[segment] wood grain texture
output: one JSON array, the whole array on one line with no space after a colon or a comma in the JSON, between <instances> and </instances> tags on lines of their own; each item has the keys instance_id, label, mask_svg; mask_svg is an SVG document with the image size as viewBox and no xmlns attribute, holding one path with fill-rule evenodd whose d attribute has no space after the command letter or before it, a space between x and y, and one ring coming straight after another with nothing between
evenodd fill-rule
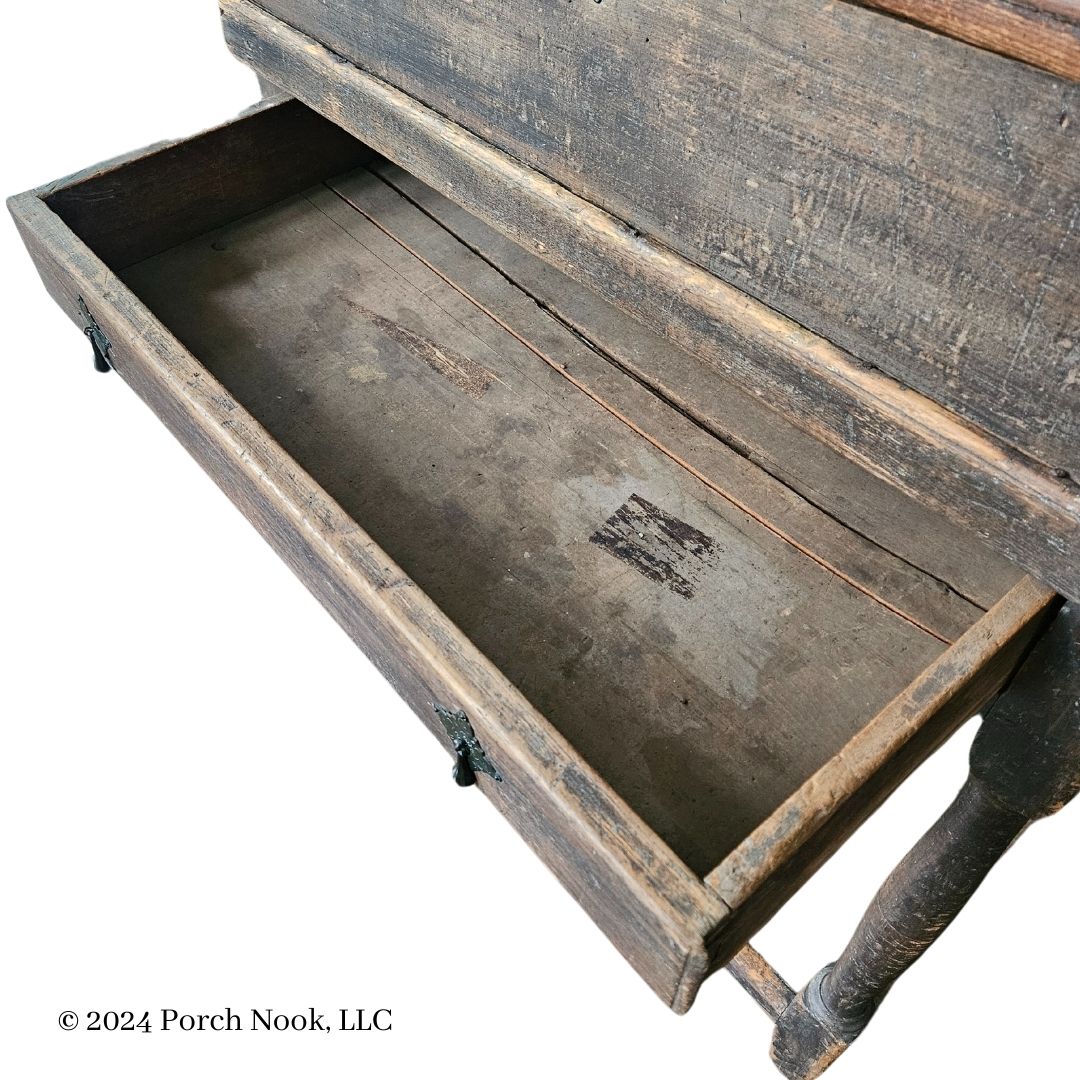
<instances>
[{"instance_id":1,"label":"wood grain texture","mask_svg":"<svg viewBox=\"0 0 1080 1080\"><path fill-rule=\"evenodd\" d=\"M239 119L210 130L194 138L155 147L127 163L120 185L111 169L90 170L48 186L44 193L45 202L109 265L119 268L147 257L195 235L259 209L335 172L353 167L370 157L370 151L335 125L319 117L293 99L258 107ZM185 213L177 216L172 207L182 203Z\"/></svg>"},{"instance_id":2,"label":"wood grain texture","mask_svg":"<svg viewBox=\"0 0 1080 1080\"><path fill-rule=\"evenodd\" d=\"M1080 487L958 420L954 415L696 266L380 80L369 75L244 0L226 0L222 7L229 44L243 59L350 130L362 134L375 149L454 198L514 240L547 259L645 323L735 379L821 441L968 528L1066 594L1080 595L1080 561L1075 558L1080 532Z\"/></svg>"},{"instance_id":3,"label":"wood grain texture","mask_svg":"<svg viewBox=\"0 0 1080 1080\"><path fill-rule=\"evenodd\" d=\"M688 1008L708 966L703 941L727 910L643 824L555 730L311 478L290 459L258 423L34 193L11 199L9 205L47 288L72 320L81 325L75 298L82 295L112 343L114 366L326 607L436 735L446 741L431 702L465 709L482 743L491 750L505 779L497 784L482 776L478 783L657 994L679 1012Z\"/></svg>"},{"instance_id":4,"label":"wood grain texture","mask_svg":"<svg viewBox=\"0 0 1080 1080\"><path fill-rule=\"evenodd\" d=\"M964 721L982 709L1009 681L1028 649L1048 625L1059 604L1055 594L1031 579L1025 579L872 721L853 741L707 876L706 882L733 909L734 915L720 927L711 943L718 966L723 964L838 847L923 759L934 750Z\"/></svg>"},{"instance_id":5,"label":"wood grain texture","mask_svg":"<svg viewBox=\"0 0 1080 1080\"><path fill-rule=\"evenodd\" d=\"M505 778L501 785L479 777L485 791L662 998L678 1011L688 1008L703 978L747 939L748 928L774 912L794 880L855 824L858 812L936 745L933 735L985 700L1035 627L1042 590L1023 585L985 617L949 601L971 627L951 650L867 594L869 583L918 598L918 576L895 574L887 556L863 538L862 588L810 558L792 539L843 554L838 523L756 468L600 353L401 196L372 175L346 200L325 186L300 192L308 174L299 144L296 197L182 243L128 271L133 279L153 264L169 284L153 312L44 201L56 186L16 197L8 203L48 289L79 326L79 295L110 339L114 364L444 742L432 702L464 709ZM679 677L716 680L689 633L668 641L654 616L680 631L706 623L688 612L686 591L717 599L721 589L807 590L806 623L821 662L791 651L782 670L762 672L773 704L804 678L852 708L848 732L808 716L772 754L785 769L811 767L810 742L838 764L866 754L853 696L900 678L900 657L859 658L858 647L873 641L930 642L932 693L908 724L915 732L878 746L884 755L839 810L820 791L821 826L778 843L772 867L736 912L657 836L602 773L522 694L574 701L553 668L550 642L513 634L511 598L542 598L525 613L557 614L550 585L566 578L565 609L606 623L609 598L580 590L580 572L546 565L531 579L507 535L507 520L532 528L549 558L567 554L588 580L615 583L634 599L611 631L615 645L647 636L653 676L689 649ZM733 598L707 618L732 620L721 673L738 686L740 666L784 632L765 633L769 616ZM393 490L378 491L379 476L399 479L400 509L467 492L468 512L450 520L466 537L444 541L446 516L429 514L435 545L393 519ZM161 236L174 236L174 218L199 223L200 185L172 185L168 165L156 181L176 195ZM687 762L707 770L723 762L722 745L690 724ZM121 195L129 167L145 187L145 153L89 172ZM839 660L874 673L838 690L823 688L816 669ZM159 317L172 302L168 322L187 320L185 336L231 371L226 387ZM454 557L478 534L496 568L440 564L443 542ZM544 547L536 521L575 526L575 543ZM362 445L364 423L396 441L390 464ZM822 612L855 614L853 633L814 634ZM574 485L573 461L603 464L607 479ZM685 789L683 771L651 779L661 800ZM715 563L737 557L743 582L719 582ZM149 157L185 172L183 143ZM499 666L447 615L451 608L489 648ZM573 734L602 756L603 741L581 724ZM554 482L575 494L559 507L542 490ZM605 679L634 679L637 653ZM207 167L241 175L241 161L209 159ZM768 514L784 515L788 539L764 525ZM593 648L555 658L587 667ZM647 482L640 494L619 485L628 478ZM485 609L506 641L481 624ZM224 140L222 154L243 156L236 143ZM469 455L491 483L478 486ZM675 730L657 704L653 722ZM483 581L483 601L468 593Z\"/></svg>"},{"instance_id":6,"label":"wood grain texture","mask_svg":"<svg viewBox=\"0 0 1080 1080\"><path fill-rule=\"evenodd\" d=\"M435 5L384 0L263 0L261 8L722 279L1046 464L1080 473L1080 154L1076 150L1078 88L1050 75L863 8L808 0L787 0L780 19L773 7L692 0L673 8L660 0L534 4L519 0L453 0Z\"/></svg>"},{"instance_id":7,"label":"wood grain texture","mask_svg":"<svg viewBox=\"0 0 1080 1080\"><path fill-rule=\"evenodd\" d=\"M535 296L519 287L515 254L526 255L507 241L506 261L485 259L467 239L463 240L365 169L329 182L330 187L471 302L585 392L620 417L679 464L697 473L709 486L829 566L830 570L941 638L951 642L969 626L979 611L930 572L924 572L869 540L792 490L792 485L777 481L730 444L743 445L744 433L740 422L732 439L712 438L668 399L648 392L631 364L625 370L617 357L594 346L598 334L591 319L599 314L575 285L564 279L583 304L590 318L575 324L561 323L550 304L538 306ZM1018 571L987 553L968 552L974 574L999 571L988 589L994 603L1018 579ZM927 514L919 520L926 545L941 550L957 537L938 516ZM777 417L771 442L773 455L785 453L790 426ZM638 340L645 336L638 324L626 319ZM895 493L895 498L915 510L912 502ZM644 343L637 340L633 353L639 355Z\"/></svg>"},{"instance_id":8,"label":"wood grain texture","mask_svg":"<svg viewBox=\"0 0 1080 1080\"><path fill-rule=\"evenodd\" d=\"M932 30L1024 62L1071 80L1080 80L1080 5L1073 0L854 0L854 2L905 18Z\"/></svg>"},{"instance_id":9,"label":"wood grain texture","mask_svg":"<svg viewBox=\"0 0 1080 1080\"><path fill-rule=\"evenodd\" d=\"M525 250L443 195L387 160L378 158L365 166L443 227L471 251L497 269L504 282L500 296L516 295L515 323L543 326L557 319L581 339L579 353L596 352L653 390L668 405L672 423L685 416L806 502L844 525L851 545L853 535L861 537L939 582L943 588L988 609L1019 581L1023 573L972 536L801 430L737 383L646 328L539 257ZM478 277L459 254L462 281L471 284ZM496 307L496 297L485 294L481 302ZM334 189L347 192L337 180Z\"/></svg>"},{"instance_id":10,"label":"wood grain texture","mask_svg":"<svg viewBox=\"0 0 1080 1080\"><path fill-rule=\"evenodd\" d=\"M788 1008L794 996L794 992L765 959L750 945L746 945L728 962L727 969L766 1013L775 1020Z\"/></svg>"},{"instance_id":11,"label":"wood grain texture","mask_svg":"<svg viewBox=\"0 0 1080 1080\"><path fill-rule=\"evenodd\" d=\"M636 430L580 388L596 381L608 405L638 389L553 324L542 356L526 344L532 324L502 326L393 237L413 219L425 232L411 237L420 253L443 241L442 231L368 173L349 186L375 220L323 187L189 242L125 271L124 280L194 354L559 730L687 865L702 876L944 649L943 643L840 578L741 508L753 502L797 530L807 551L819 539L843 556L844 538L764 485L738 456L698 453L699 475L640 435L666 418L629 403L646 427ZM489 266L455 267L481 293L502 281ZM956 628L969 626L981 612L967 605L952 614ZM814 724L806 724L807 699L814 699Z\"/></svg>"}]
</instances>

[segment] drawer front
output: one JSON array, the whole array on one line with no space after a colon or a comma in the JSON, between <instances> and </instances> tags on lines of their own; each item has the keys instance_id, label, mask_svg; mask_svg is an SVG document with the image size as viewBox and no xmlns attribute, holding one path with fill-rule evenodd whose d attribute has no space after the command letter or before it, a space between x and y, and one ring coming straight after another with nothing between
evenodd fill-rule
<instances>
[{"instance_id":1,"label":"drawer front","mask_svg":"<svg viewBox=\"0 0 1080 1080\"><path fill-rule=\"evenodd\" d=\"M195 458L444 744L450 740L433 706L464 711L501 780L478 773L481 788L660 997L678 1012L687 1009L708 969L705 940L728 909L694 877L392 561L282 449L34 192L11 199L9 205L46 288L75 323L86 328L85 308L107 342L109 362Z\"/></svg>"}]
</instances>

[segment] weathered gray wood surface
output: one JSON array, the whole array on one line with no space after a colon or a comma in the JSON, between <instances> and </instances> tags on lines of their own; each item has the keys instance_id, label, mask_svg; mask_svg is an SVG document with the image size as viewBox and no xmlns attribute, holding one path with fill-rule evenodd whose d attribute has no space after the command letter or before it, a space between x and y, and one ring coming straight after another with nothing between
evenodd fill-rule
<instances>
[{"instance_id":1,"label":"weathered gray wood surface","mask_svg":"<svg viewBox=\"0 0 1080 1080\"><path fill-rule=\"evenodd\" d=\"M529 252L391 162L378 157L366 165L490 264L541 308L532 317L541 323L546 314L566 324L591 348L656 391L676 412L685 414L755 466L845 526L850 551L858 551L853 533L863 537L940 582L943 587L987 609L1022 578L1021 571L964 531L849 460L789 422L753 394L576 283L547 262Z\"/></svg>"},{"instance_id":2,"label":"weathered gray wood surface","mask_svg":"<svg viewBox=\"0 0 1080 1080\"><path fill-rule=\"evenodd\" d=\"M204 136L17 197L9 204L49 290L78 324L80 295L113 345L110 359L443 740L430 702L464 708L505 779L480 785L665 1001L684 1011L707 972L737 948L742 919L678 857L366 531L369 523L485 644L495 636L485 619L511 633L538 614L519 639L490 645L537 700L547 694L570 727L572 703L596 703L593 730L578 712L576 729L598 756L634 773L600 737L612 706L590 687L573 683L585 672L644 691L654 730L617 715L634 753L655 733L670 739L650 760L708 770L724 766L729 752L795 777L844 733L834 719L803 706L800 717L781 682L807 687L806 700L840 705L857 735L823 769L850 767L827 791L844 799L840 814L812 780L800 790L804 815L832 814L827 828L803 828L763 844L769 869L746 875L752 918L767 917L783 897L767 874L790 876L832 849L868 799L898 778L891 756L911 764L955 710L982 705L1031 631L1043 595L1022 584L989 614L873 543L854 534L845 553L842 526L708 433L539 309L524 293L373 176L349 190L349 203L325 186L201 237L191 236L229 209L244 214L242 177L244 156L256 172L277 141L270 123L256 148L225 137L209 157ZM183 243L127 272L169 292L156 305L230 377L226 388L124 284L122 266L107 266L44 201L82 183L93 184L116 222L160 185L161 232L142 214L139 245L148 252L182 234ZM700 716L680 701L674 717L659 709L675 688L664 680L692 684L722 703L752 692L742 730L731 710ZM684 806L685 777L660 771L649 777L657 804L678 807L675 825L695 840ZM875 719L874 700L920 650L937 659ZM778 632L767 627L787 594L804 623L799 644L791 615ZM856 686L829 686L824 662L846 665ZM297 190L309 181L303 139L296 143ZM613 622L600 641L587 631L593 619ZM764 739L788 724L791 738L770 748ZM260 422L291 441L300 464ZM942 640L966 624L967 632L948 650ZM606 648L618 675L593 660ZM732 636L714 644L707 635L719 625ZM867 714L855 720L857 695L866 695ZM313 153L325 128L312 118ZM736 565L738 580L718 579Z\"/></svg>"},{"instance_id":3,"label":"weathered gray wood surface","mask_svg":"<svg viewBox=\"0 0 1080 1080\"><path fill-rule=\"evenodd\" d=\"M559 364L588 385L591 375L572 335L551 322L544 361L522 341L530 327L505 329L394 239L403 216L424 230L411 238L419 254L451 238L369 173L344 185L374 221L324 187L127 269L124 279L290 453L556 726L693 870L705 874L942 651L943 643L828 571L717 493L568 381ZM708 460L714 487L761 499L741 457ZM469 280L502 280L476 259ZM816 522L792 521L811 543ZM630 381L611 371L607 382ZM967 625L980 613L968 606Z\"/></svg>"},{"instance_id":4,"label":"weathered gray wood surface","mask_svg":"<svg viewBox=\"0 0 1080 1080\"><path fill-rule=\"evenodd\" d=\"M742 424L728 442L648 389L610 353L594 349L594 322L570 324L558 318L553 307L542 308L513 278L524 252L510 244L506 262L486 260L445 228L433 228L430 216L404 201L397 190L373 181L370 172L360 171L349 177L335 178L328 184L361 213L367 215L469 300L582 390L680 465L696 473L702 481L852 584L942 639L954 641L977 615L976 606L930 572L906 562L826 513L731 446L743 444ZM915 524L924 527L927 541L940 550L958 537L937 515L919 516L917 505L895 492L890 511L915 510ZM995 602L1021 575L1005 562L987 555L988 604ZM772 429L771 451L787 455L785 437L792 427L781 420ZM592 316L597 314L579 289L562 280ZM636 331L636 354L648 346L643 330L628 320ZM869 478L848 474L853 490ZM695 362L670 346L668 352ZM982 563L976 548L971 563ZM791 472L801 474L802 465L793 465ZM874 517L888 518L883 508Z\"/></svg>"},{"instance_id":5,"label":"weathered gray wood surface","mask_svg":"<svg viewBox=\"0 0 1080 1080\"><path fill-rule=\"evenodd\" d=\"M782 7L697 0L673 6L654 0L535 4L512 0L453 0L437 4L402 4L394 0L263 0L261 7L737 287L1050 465L1080 472L1080 156L1076 149L1078 88L1050 75L851 4L788 0Z\"/></svg>"},{"instance_id":6,"label":"weathered gray wood surface","mask_svg":"<svg viewBox=\"0 0 1080 1080\"><path fill-rule=\"evenodd\" d=\"M1080 563L1074 556L1080 534L1080 489L1069 477L1025 456L823 338L814 334L417 101L244 0L222 0L227 40L239 56L406 168L645 323L728 374L815 437L974 532L1066 594L1080 595Z\"/></svg>"}]
</instances>

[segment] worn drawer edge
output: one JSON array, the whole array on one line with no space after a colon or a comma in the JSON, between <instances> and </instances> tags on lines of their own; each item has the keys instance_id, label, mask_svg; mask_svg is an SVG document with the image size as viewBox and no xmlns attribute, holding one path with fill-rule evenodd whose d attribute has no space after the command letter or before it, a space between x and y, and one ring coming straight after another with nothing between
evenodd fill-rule
<instances>
[{"instance_id":1,"label":"worn drawer edge","mask_svg":"<svg viewBox=\"0 0 1080 1080\"><path fill-rule=\"evenodd\" d=\"M962 724L981 710L1003 689L1056 613L1062 599L1052 589L1026 576L945 651L705 877L706 883L733 910L733 916L720 925L710 943L714 969L721 965L805 882L902 782Z\"/></svg>"}]
</instances>

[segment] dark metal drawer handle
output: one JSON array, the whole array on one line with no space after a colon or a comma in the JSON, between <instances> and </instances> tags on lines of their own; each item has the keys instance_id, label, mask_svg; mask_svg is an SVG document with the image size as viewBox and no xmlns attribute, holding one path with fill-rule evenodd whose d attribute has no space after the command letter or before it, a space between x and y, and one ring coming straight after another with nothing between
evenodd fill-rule
<instances>
[{"instance_id":1,"label":"dark metal drawer handle","mask_svg":"<svg viewBox=\"0 0 1080 1080\"><path fill-rule=\"evenodd\" d=\"M471 762L471 755L467 743L463 739L457 741L454 745L456 760L452 773L453 779L458 786L465 787L474 785L476 781L476 774Z\"/></svg>"},{"instance_id":2,"label":"dark metal drawer handle","mask_svg":"<svg viewBox=\"0 0 1080 1080\"><path fill-rule=\"evenodd\" d=\"M456 783L464 788L476 784L476 772L483 772L499 782L503 779L497 768L487 756L477 738L465 713L460 710L451 710L435 703L434 708L452 742L456 757L452 775Z\"/></svg>"},{"instance_id":3,"label":"dark metal drawer handle","mask_svg":"<svg viewBox=\"0 0 1080 1080\"><path fill-rule=\"evenodd\" d=\"M107 337L101 329L89 311L83 298L78 296L78 306L84 322L83 331L90 341L93 349L95 371L106 373L113 369L109 356L111 345Z\"/></svg>"}]
</instances>

